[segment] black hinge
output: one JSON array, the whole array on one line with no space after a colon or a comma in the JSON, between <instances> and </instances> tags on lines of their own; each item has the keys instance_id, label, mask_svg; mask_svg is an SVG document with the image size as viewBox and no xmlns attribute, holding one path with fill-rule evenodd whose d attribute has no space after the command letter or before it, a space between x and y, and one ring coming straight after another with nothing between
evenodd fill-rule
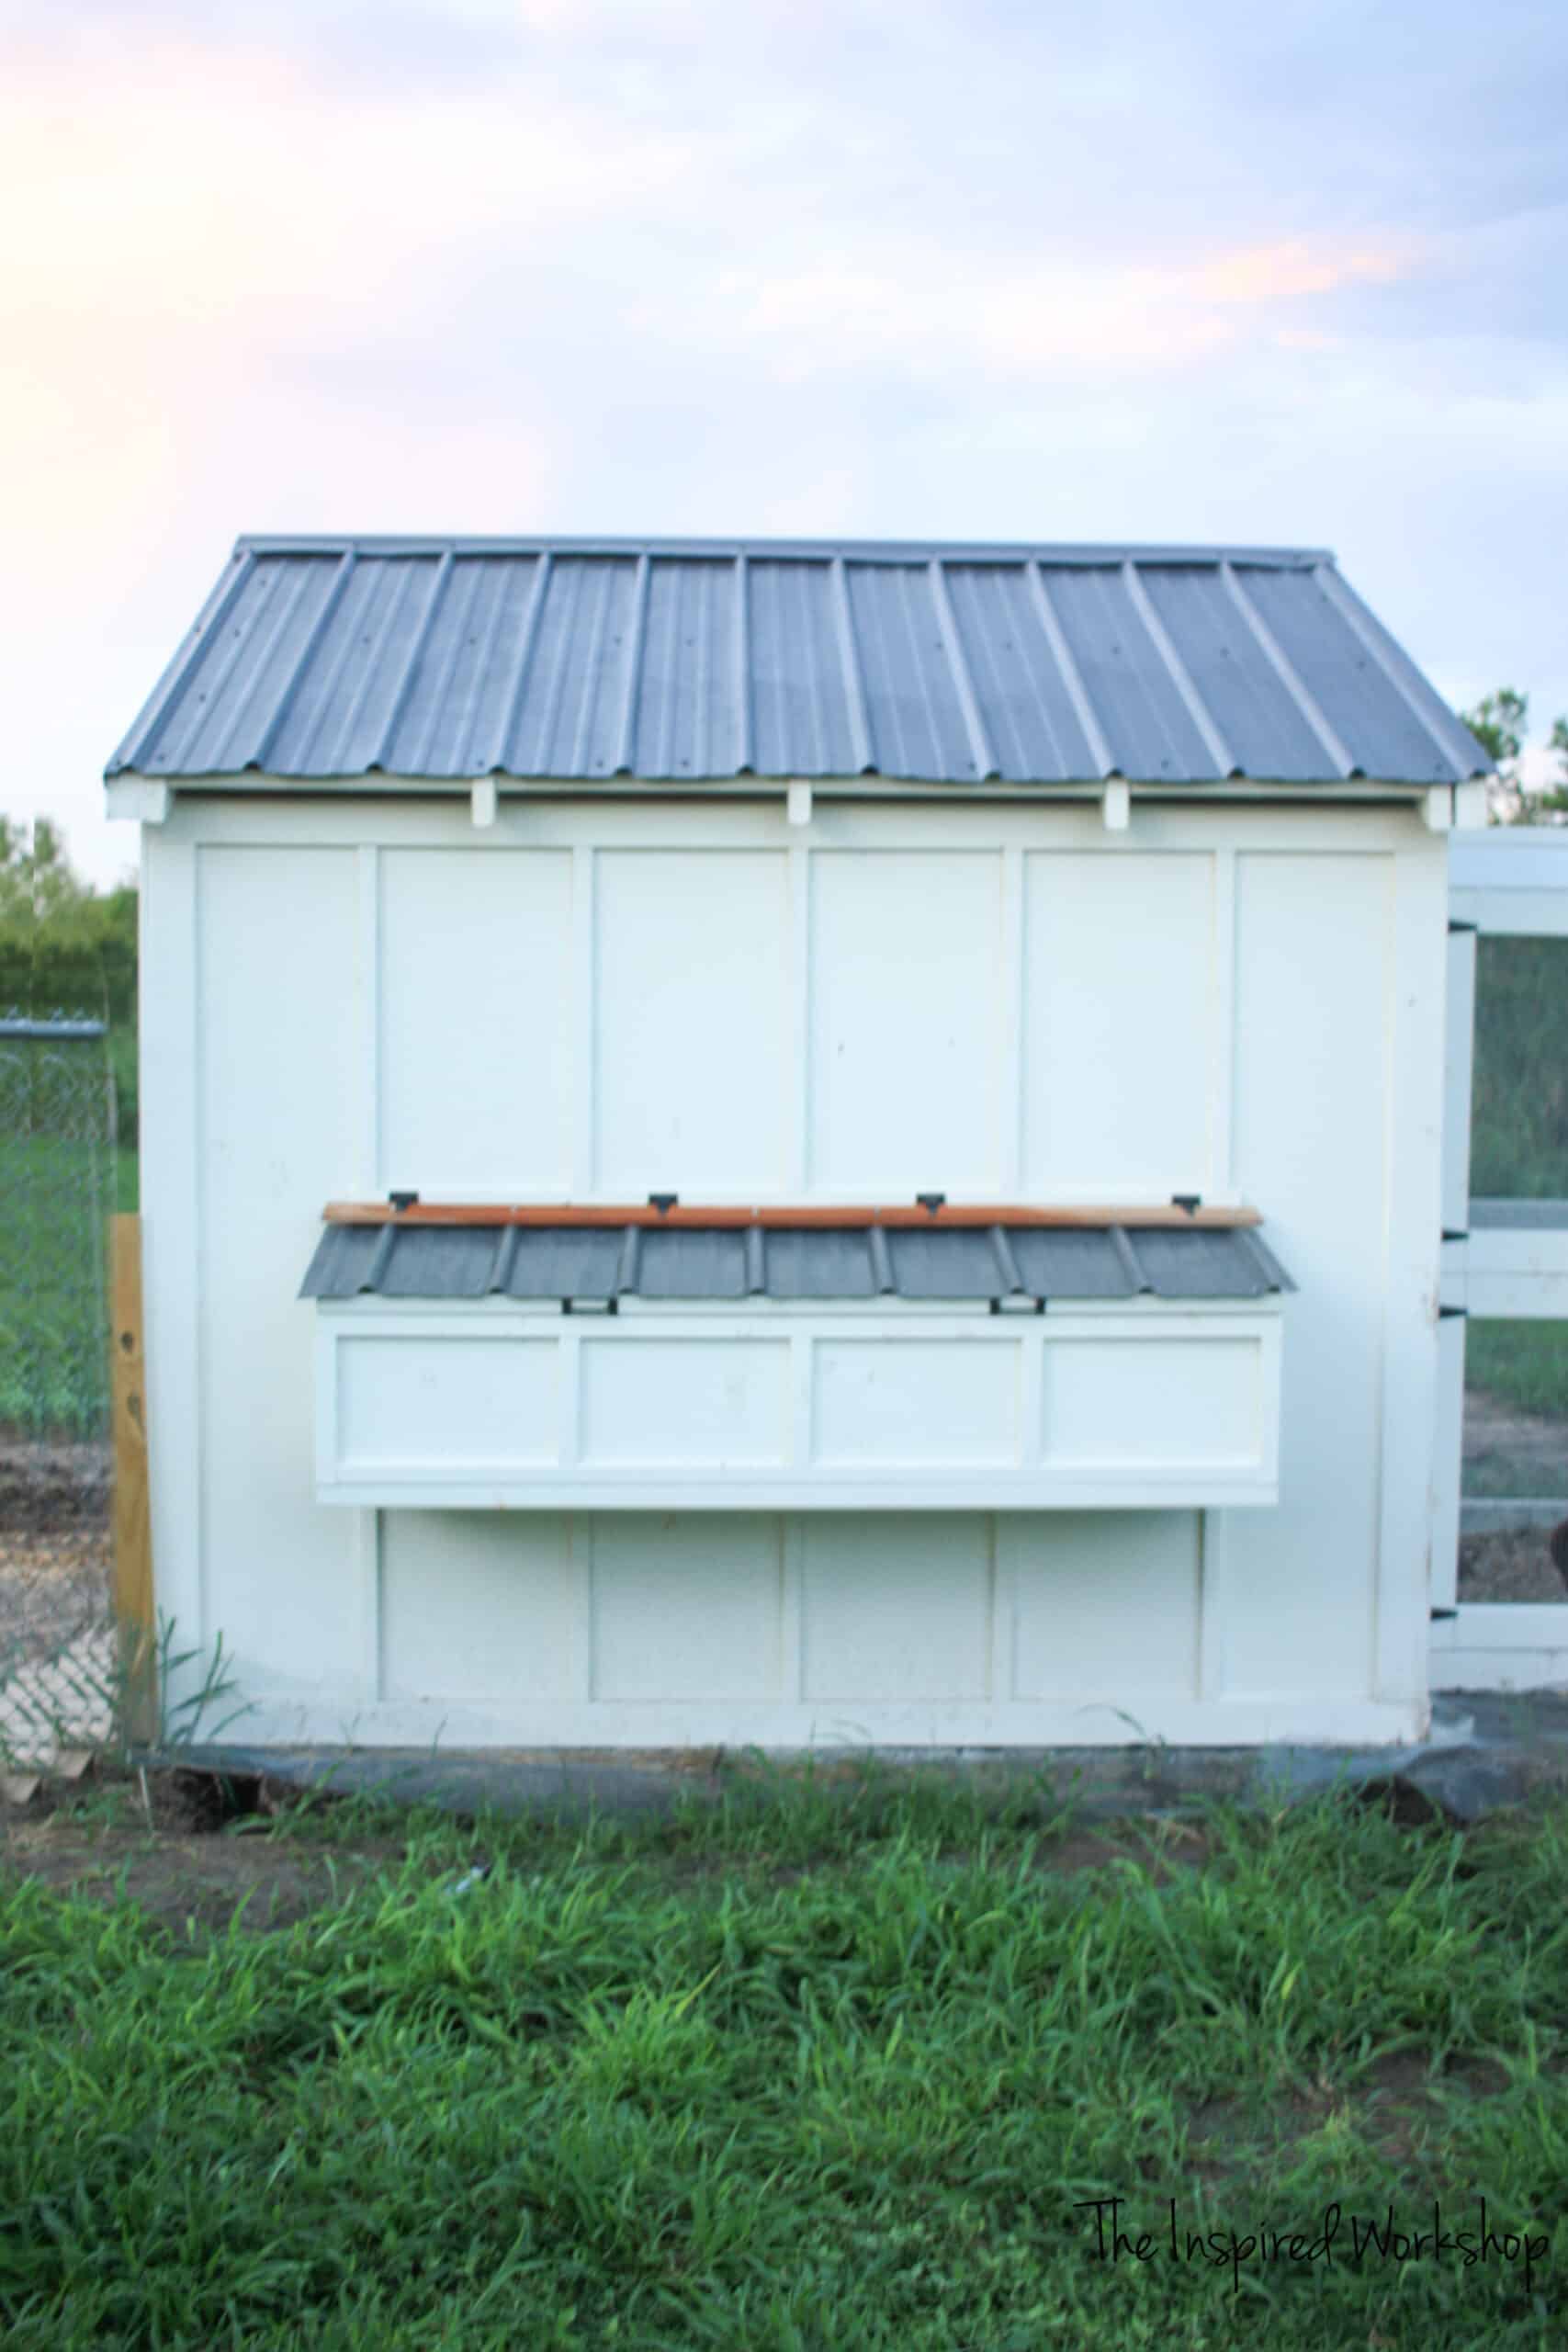
<instances>
[{"instance_id":1,"label":"black hinge","mask_svg":"<svg viewBox=\"0 0 1568 2352\"><path fill-rule=\"evenodd\" d=\"M419 1192L412 1190L400 1191L400 1189L389 1192L388 1200L394 1211L402 1211L419 1204Z\"/></svg>"},{"instance_id":2,"label":"black hinge","mask_svg":"<svg viewBox=\"0 0 1568 2352\"><path fill-rule=\"evenodd\" d=\"M1470 1235L1468 1229L1453 1230L1442 1228L1440 1238L1443 1243L1468 1241Z\"/></svg>"},{"instance_id":3,"label":"black hinge","mask_svg":"<svg viewBox=\"0 0 1568 2352\"><path fill-rule=\"evenodd\" d=\"M1201 1195L1198 1193L1180 1193L1171 1195L1171 1205L1178 1207L1190 1216L1193 1216L1201 1204Z\"/></svg>"},{"instance_id":4,"label":"black hinge","mask_svg":"<svg viewBox=\"0 0 1568 2352\"><path fill-rule=\"evenodd\" d=\"M1457 1608L1446 1606L1434 1606L1429 1611L1430 1620L1434 1622L1450 1621L1457 1617L1458 1612Z\"/></svg>"},{"instance_id":5,"label":"black hinge","mask_svg":"<svg viewBox=\"0 0 1568 2352\"><path fill-rule=\"evenodd\" d=\"M1450 934L1474 933L1478 932L1480 928L1478 923L1456 920L1450 918L1448 922L1448 931Z\"/></svg>"},{"instance_id":6,"label":"black hinge","mask_svg":"<svg viewBox=\"0 0 1568 2352\"><path fill-rule=\"evenodd\" d=\"M1468 1317L1468 1306L1445 1304L1438 1304L1438 1319Z\"/></svg>"},{"instance_id":7,"label":"black hinge","mask_svg":"<svg viewBox=\"0 0 1568 2352\"><path fill-rule=\"evenodd\" d=\"M680 1195L676 1193L650 1193L648 1197L648 1204L653 1207L661 1216L666 1216L672 1207L678 1204Z\"/></svg>"},{"instance_id":8,"label":"black hinge","mask_svg":"<svg viewBox=\"0 0 1568 2352\"><path fill-rule=\"evenodd\" d=\"M945 1205L946 1194L939 1192L926 1192L916 1194L916 1203L933 1216Z\"/></svg>"}]
</instances>

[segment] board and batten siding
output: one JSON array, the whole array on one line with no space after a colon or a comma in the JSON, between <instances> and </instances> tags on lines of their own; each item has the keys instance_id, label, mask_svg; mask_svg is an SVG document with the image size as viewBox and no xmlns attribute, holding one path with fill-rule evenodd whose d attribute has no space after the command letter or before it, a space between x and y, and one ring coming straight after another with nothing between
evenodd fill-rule
<instances>
[{"instance_id":1,"label":"board and batten siding","mask_svg":"<svg viewBox=\"0 0 1568 2352\"><path fill-rule=\"evenodd\" d=\"M185 1647L222 1641L250 1709L235 1736L374 1744L1055 1743L1405 1738L1425 1724L1430 1399L1435 1342L1446 872L1442 841L1394 809L1137 808L1128 834L1105 833L1093 808L818 802L804 829L773 805L509 800L482 832L461 804L180 797L166 825L143 829L143 1201L157 1595ZM379 1195L394 1185L455 1200L881 1200L939 1188L953 1198L1254 1201L1300 1290L1285 1302L1280 1502L1262 1510L702 1513L325 1509L314 1499L312 1308L295 1296L328 1198Z\"/></svg>"}]
</instances>

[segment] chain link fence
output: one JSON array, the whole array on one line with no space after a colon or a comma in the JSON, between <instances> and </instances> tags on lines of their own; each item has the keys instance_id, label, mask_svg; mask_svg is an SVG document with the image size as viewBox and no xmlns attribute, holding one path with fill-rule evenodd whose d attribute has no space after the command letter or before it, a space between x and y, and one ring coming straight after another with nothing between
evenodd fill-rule
<instances>
[{"instance_id":1,"label":"chain link fence","mask_svg":"<svg viewBox=\"0 0 1568 2352\"><path fill-rule=\"evenodd\" d=\"M50 1765L65 1749L102 1746L113 1728L118 1652L111 1597L107 1223L115 1204L115 1098L106 1024L98 1019L0 1017L0 1769Z\"/></svg>"}]
</instances>

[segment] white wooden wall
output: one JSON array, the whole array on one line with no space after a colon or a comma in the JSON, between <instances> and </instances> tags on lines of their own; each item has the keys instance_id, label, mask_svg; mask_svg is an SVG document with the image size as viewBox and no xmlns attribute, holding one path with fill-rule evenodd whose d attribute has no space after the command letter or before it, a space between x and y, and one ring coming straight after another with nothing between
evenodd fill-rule
<instances>
[{"instance_id":1,"label":"white wooden wall","mask_svg":"<svg viewBox=\"0 0 1568 2352\"><path fill-rule=\"evenodd\" d=\"M253 1711L234 1736L368 1743L1051 1742L1407 1737L1424 1723L1442 1059L1445 852L1413 812L1138 808L1127 834L1105 833L1093 808L834 804L818 793L809 828L789 828L780 806L509 803L482 832L456 804L177 799L167 825L144 831L143 1179L157 1578L183 1640L231 1652ZM311 1308L295 1298L325 1200L397 1187L450 1198L904 1199L925 1188L969 1198L1255 1201L1300 1290L1285 1311L1280 1505L1272 1510L969 1514L475 1513L327 1510L313 1500Z\"/></svg>"}]
</instances>

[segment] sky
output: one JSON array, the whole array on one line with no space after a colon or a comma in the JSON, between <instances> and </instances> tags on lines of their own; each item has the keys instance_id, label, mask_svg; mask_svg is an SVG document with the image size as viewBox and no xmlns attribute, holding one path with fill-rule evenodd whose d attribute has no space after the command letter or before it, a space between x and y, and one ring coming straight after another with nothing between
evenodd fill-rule
<instances>
[{"instance_id":1,"label":"sky","mask_svg":"<svg viewBox=\"0 0 1568 2352\"><path fill-rule=\"evenodd\" d=\"M0 466L5 477L0 684L10 749L0 813L55 817L82 871L107 884L135 860L135 828L103 818L101 772L243 532L459 532L1297 544L1335 549L1348 577L1456 707L1505 682L1529 692L1536 737L1568 706L1568 11L1556 0L1120 0L1113 9L1035 0L0 0Z\"/></svg>"}]
</instances>

